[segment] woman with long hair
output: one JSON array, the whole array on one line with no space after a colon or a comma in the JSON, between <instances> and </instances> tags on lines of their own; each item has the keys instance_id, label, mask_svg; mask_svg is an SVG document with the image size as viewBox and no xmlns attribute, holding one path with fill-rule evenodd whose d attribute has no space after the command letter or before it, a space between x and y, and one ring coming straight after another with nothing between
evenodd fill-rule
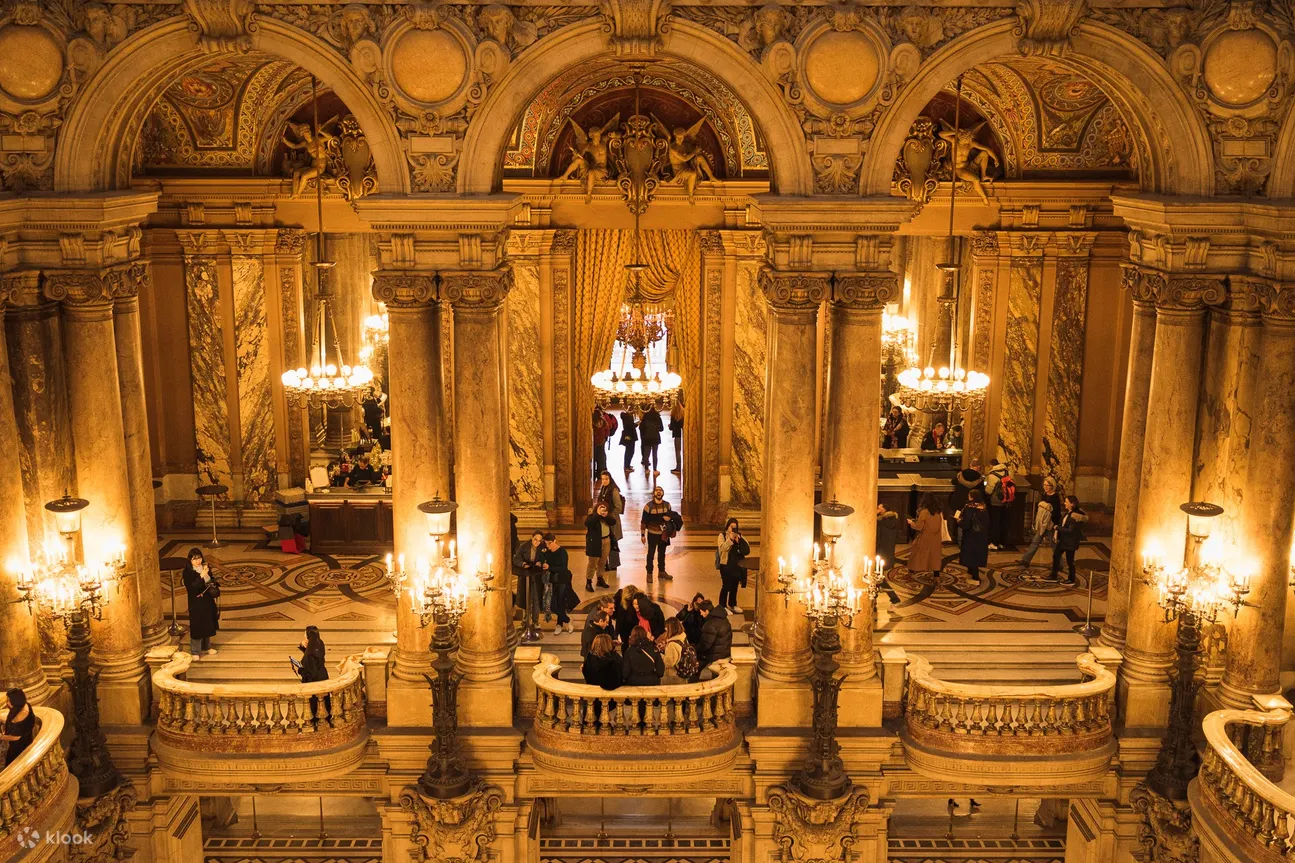
<instances>
[{"instance_id":1,"label":"woman with long hair","mask_svg":"<svg viewBox=\"0 0 1295 863\"><path fill-rule=\"evenodd\" d=\"M188 552L186 565L182 574L182 580L187 594L191 652L195 660L204 655L211 656L218 652L211 647L211 639L219 630L219 611L216 601L220 595L220 588L215 576L211 571L200 548L193 547Z\"/></svg>"},{"instance_id":2,"label":"woman with long hair","mask_svg":"<svg viewBox=\"0 0 1295 863\"><path fill-rule=\"evenodd\" d=\"M595 508L598 503L606 503L611 520L611 547L604 571L615 578L620 562L619 544L623 537L622 517L625 510L624 496L609 471L603 470L598 474L594 498ZM600 577L600 587L608 587L604 580Z\"/></svg>"},{"instance_id":3,"label":"woman with long hair","mask_svg":"<svg viewBox=\"0 0 1295 863\"><path fill-rule=\"evenodd\" d=\"M326 682L329 678L326 666L326 648L317 625L308 625L305 629L305 639L298 645L303 654L299 675L302 683ZM317 718L318 696L310 696L310 706L312 718ZM325 695L324 700L326 713L331 719L331 696Z\"/></svg>"},{"instance_id":4,"label":"woman with long hair","mask_svg":"<svg viewBox=\"0 0 1295 863\"><path fill-rule=\"evenodd\" d=\"M902 409L897 405L890 408L882 433L882 448L907 448L909 426Z\"/></svg>"},{"instance_id":5,"label":"woman with long hair","mask_svg":"<svg viewBox=\"0 0 1295 863\"><path fill-rule=\"evenodd\" d=\"M930 494L926 494L921 498L916 517L907 521L917 534L910 548L908 568L911 573L930 572L937 577L943 566L942 547L943 516L938 505Z\"/></svg>"},{"instance_id":6,"label":"woman with long hair","mask_svg":"<svg viewBox=\"0 0 1295 863\"><path fill-rule=\"evenodd\" d=\"M35 714L29 704L23 688L12 688L6 691L8 709L0 739L8 744L3 765L8 765L15 761L33 742L35 730Z\"/></svg>"},{"instance_id":7,"label":"woman with long hair","mask_svg":"<svg viewBox=\"0 0 1295 863\"><path fill-rule=\"evenodd\" d=\"M721 577L721 589L718 600L718 605L725 608L728 613L734 615L742 613L742 609L737 603L737 589L746 581L746 570L742 563L750 553L750 545L741 534L737 518L729 517L726 522L724 529L717 539L716 559Z\"/></svg>"}]
</instances>

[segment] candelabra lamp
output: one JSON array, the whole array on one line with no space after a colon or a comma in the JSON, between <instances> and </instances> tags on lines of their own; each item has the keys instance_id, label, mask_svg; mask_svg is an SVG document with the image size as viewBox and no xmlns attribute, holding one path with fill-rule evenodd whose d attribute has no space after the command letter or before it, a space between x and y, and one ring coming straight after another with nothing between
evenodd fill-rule
<instances>
[{"instance_id":1,"label":"candelabra lamp","mask_svg":"<svg viewBox=\"0 0 1295 863\"><path fill-rule=\"evenodd\" d=\"M840 666L835 657L841 650L840 627L851 628L865 598L874 601L884 575L882 559L865 560L861 569L862 587L857 587L836 556L836 542L843 534L846 520L854 511L852 507L834 500L816 506L824 542L813 546L809 575L802 578L796 576L797 562L779 558L778 582L786 606L794 598L803 604L805 613L811 624L810 644L813 656L813 668L810 680L813 697L812 738L809 755L793 779L801 793L813 799L836 800L850 792L852 782L845 771L837 738L839 691L846 677L837 675Z\"/></svg>"},{"instance_id":2,"label":"candelabra lamp","mask_svg":"<svg viewBox=\"0 0 1295 863\"><path fill-rule=\"evenodd\" d=\"M1198 676L1202 627L1215 622L1230 605L1233 614L1239 612L1250 589L1248 575L1227 572L1216 540L1210 541L1211 522L1225 511L1213 503L1196 501L1183 504L1180 509L1188 515L1188 536L1182 566L1167 566L1159 550L1151 549L1143 552L1142 570L1143 582L1158 589L1158 604L1163 611L1165 623L1176 623L1176 663L1170 673L1171 695L1168 725L1156 762L1145 783L1152 791L1171 801L1186 801L1188 785L1198 772L1199 758L1192 739L1195 699L1202 682Z\"/></svg>"},{"instance_id":3,"label":"candelabra lamp","mask_svg":"<svg viewBox=\"0 0 1295 863\"><path fill-rule=\"evenodd\" d=\"M69 770L78 778L81 797L100 797L118 786L122 779L112 760L101 730L97 692L98 670L91 667L92 640L89 622L102 618L103 609L108 600L108 588L126 573L125 546L114 544L85 549L86 563L78 559L77 548L81 530L81 514L90 501L66 494L44 505L53 514L60 534L60 542L50 545L18 574L19 600L28 603L29 611L62 621L67 634L67 647L71 651L72 691L75 730L68 756Z\"/></svg>"},{"instance_id":4,"label":"candelabra lamp","mask_svg":"<svg viewBox=\"0 0 1295 863\"><path fill-rule=\"evenodd\" d=\"M421 626L432 627L431 650L434 675L425 675L431 689L433 713L433 741L430 745L431 753L418 783L420 794L433 799L449 799L461 796L470 790L473 780L460 754L457 720L457 695L462 676L457 670L458 626L474 595L480 595L483 605L489 592L493 591L493 557L487 554L483 567L479 562L471 575L460 573L455 541L444 542L457 504L439 498L419 505L418 509L427 516L430 539L430 556L417 558L407 569L404 555L395 558L387 556L387 575L399 602L408 601Z\"/></svg>"}]
</instances>

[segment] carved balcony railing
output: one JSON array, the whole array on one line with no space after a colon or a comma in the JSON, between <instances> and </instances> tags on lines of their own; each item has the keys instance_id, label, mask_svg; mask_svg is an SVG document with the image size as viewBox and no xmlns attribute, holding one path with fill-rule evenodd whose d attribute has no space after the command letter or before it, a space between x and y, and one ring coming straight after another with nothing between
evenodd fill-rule
<instances>
[{"instance_id":1,"label":"carved balcony railing","mask_svg":"<svg viewBox=\"0 0 1295 863\"><path fill-rule=\"evenodd\" d=\"M64 719L61 713L50 708L36 707L35 711L40 725L32 744L11 764L0 772L0 859L15 859L23 849L19 845L20 835L30 829L41 835L64 832L71 828L77 794L77 782L70 776L60 738L64 728ZM41 858L39 845L34 851L37 859Z\"/></svg>"},{"instance_id":2,"label":"carved balcony railing","mask_svg":"<svg viewBox=\"0 0 1295 863\"><path fill-rule=\"evenodd\" d=\"M188 653L177 653L152 676L157 714L154 748L164 769L172 769L221 781L243 781L243 768L254 770L257 762L276 755L275 764L301 771L302 780L343 774L358 765L368 738L363 665L359 654L343 659L331 680L313 683L219 684L195 683L182 679L193 659Z\"/></svg>"},{"instance_id":3,"label":"carved balcony railing","mask_svg":"<svg viewBox=\"0 0 1295 863\"><path fill-rule=\"evenodd\" d=\"M1200 772L1189 790L1195 823L1201 827L1203 859L1260 861L1285 861L1295 859L1295 796L1273 784L1243 752L1235 740L1242 737L1267 741L1263 748L1280 751L1280 730L1292 718L1289 705L1269 710L1221 710L1212 712L1204 718L1203 727L1206 742Z\"/></svg>"},{"instance_id":4,"label":"carved balcony railing","mask_svg":"<svg viewBox=\"0 0 1295 863\"><path fill-rule=\"evenodd\" d=\"M1112 732L1110 701L1117 677L1087 652L1076 659L1077 668L1089 679L1079 684L1040 686L1012 686L953 683L934 678L929 662L918 656L909 657L903 738L908 762L913 769L933 777L958 781L975 781L977 785L1054 786L1096 781L1106 774L1116 745Z\"/></svg>"},{"instance_id":5,"label":"carved balcony railing","mask_svg":"<svg viewBox=\"0 0 1295 863\"><path fill-rule=\"evenodd\" d=\"M737 669L726 660L713 664L706 673L714 676L692 684L651 686L625 686L611 691L558 677L564 670L570 678L579 679L579 668L563 669L555 656L543 654L532 672L537 699L529 742L536 761L559 770L606 771L606 764L588 755L641 756L647 762L638 773L640 777L656 768L678 775L678 761L671 761L672 756L687 758L692 769L703 772L730 765L740 742L735 692L739 677Z\"/></svg>"}]
</instances>

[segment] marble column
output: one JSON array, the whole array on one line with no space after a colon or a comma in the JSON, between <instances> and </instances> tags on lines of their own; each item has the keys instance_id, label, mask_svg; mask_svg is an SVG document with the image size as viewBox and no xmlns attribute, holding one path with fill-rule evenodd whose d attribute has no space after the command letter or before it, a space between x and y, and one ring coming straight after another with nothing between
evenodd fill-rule
<instances>
[{"instance_id":1,"label":"marble column","mask_svg":"<svg viewBox=\"0 0 1295 863\"><path fill-rule=\"evenodd\" d=\"M151 284L147 264L133 265L113 303L113 322L125 441L133 539L130 544L138 579L142 637L145 648L159 645L168 639L163 609L152 476L152 461L145 394L138 292Z\"/></svg>"},{"instance_id":2,"label":"marble column","mask_svg":"<svg viewBox=\"0 0 1295 863\"><path fill-rule=\"evenodd\" d=\"M760 284L768 306L764 468L758 617L759 677L758 724L775 727L808 727L812 718L812 699L806 680L810 662L809 625L800 602L786 603L778 592L778 558L797 559L802 574L812 555L814 503L816 330L819 307L829 296L831 278L828 274L780 272L768 269L760 272Z\"/></svg>"},{"instance_id":3,"label":"marble column","mask_svg":"<svg viewBox=\"0 0 1295 863\"><path fill-rule=\"evenodd\" d=\"M133 534L131 494L113 320L114 295L132 279L128 267L102 271L56 271L46 273L43 285L47 298L62 302L65 348L78 494L91 502L82 517L82 539L87 558L113 543L125 543L128 561L134 561L139 549ZM149 694L141 633L139 572L132 568L107 591L101 619L92 623L93 659L99 670L99 698L103 724L139 725L149 714Z\"/></svg>"},{"instance_id":4,"label":"marble column","mask_svg":"<svg viewBox=\"0 0 1295 863\"><path fill-rule=\"evenodd\" d=\"M1132 292L1134 307L1123 413L1107 598L1107 610L1100 638L1104 644L1123 649L1126 639L1131 582L1140 577L1140 556L1134 545L1142 467L1156 323L1155 307L1152 298L1142 292L1139 269L1132 265L1125 265L1123 287Z\"/></svg>"},{"instance_id":5,"label":"marble column","mask_svg":"<svg viewBox=\"0 0 1295 863\"><path fill-rule=\"evenodd\" d=\"M450 496L448 465L442 441L444 419L441 401L441 320L434 273L381 271L374 274L373 296L386 305L389 318L389 392L393 489L392 499L394 552L412 562L429 554L426 517L416 506L438 495L444 499ZM424 673L431 673L429 650L431 632L413 612L407 594L397 601L397 640L389 685L387 723L396 727L429 724L432 718Z\"/></svg>"},{"instance_id":6,"label":"marble column","mask_svg":"<svg viewBox=\"0 0 1295 863\"><path fill-rule=\"evenodd\" d=\"M824 453L822 467L824 500L835 499L856 509L835 547L835 555L857 585L864 563L875 556L879 436L866 431L875 428L881 393L881 312L899 293L897 276L890 273L869 273L837 277L832 288L832 354L829 374ZM874 613L870 603L842 633L841 667L847 678L840 692L842 725L851 726L880 726L882 716L881 689L876 672L873 642Z\"/></svg>"},{"instance_id":7,"label":"marble column","mask_svg":"<svg viewBox=\"0 0 1295 863\"><path fill-rule=\"evenodd\" d=\"M42 703L49 697L50 690L41 662L40 641L36 618L31 608L19 601L14 570L6 564L13 563L22 566L30 559L22 477L20 472L9 469L0 472L0 688L22 687L31 702ZM7 384L10 378L4 327L0 325L0 384L0 413L0 451L17 454L20 446L17 420L14 410L12 389ZM0 290L0 301L8 296L11 287L7 278ZM5 314L4 306L0 304L0 316Z\"/></svg>"},{"instance_id":8,"label":"marble column","mask_svg":"<svg viewBox=\"0 0 1295 863\"><path fill-rule=\"evenodd\" d=\"M508 411L504 304L512 283L511 271L442 273L442 291L454 308L454 349L455 485L459 563L461 571L471 573L493 558L494 588L481 600L473 599L460 625L459 667L465 677L459 700L460 722L480 726L510 726L512 721L510 625L511 617L511 586L509 506Z\"/></svg>"},{"instance_id":9,"label":"marble column","mask_svg":"<svg viewBox=\"0 0 1295 863\"><path fill-rule=\"evenodd\" d=\"M1192 465L1201 374L1202 347L1206 301L1217 302L1223 295L1222 281L1202 277L1179 276L1143 271L1146 287L1156 299L1156 322L1137 516L1132 552L1136 563L1147 549L1159 549L1168 565L1180 564L1186 549L1186 517L1179 506L1190 499L1192 490ZM1173 627L1164 622L1155 587L1143 583L1136 571L1132 579L1124 666L1118 693L1120 712L1128 727L1162 727L1167 723L1169 706L1168 671L1173 659Z\"/></svg>"},{"instance_id":10,"label":"marble column","mask_svg":"<svg viewBox=\"0 0 1295 863\"><path fill-rule=\"evenodd\" d=\"M1246 487L1264 491L1246 496L1242 521L1243 544L1235 557L1252 565L1249 604L1240 610L1229 630L1227 658L1220 694L1223 706L1241 709L1253 708L1252 696L1278 693L1283 640L1273 635L1282 631L1285 621L1295 508L1295 441L1289 433L1290 417L1295 416L1295 288L1279 289L1261 281L1260 294L1264 307L1261 345L1262 369L1256 389L1256 422L1253 429Z\"/></svg>"}]
</instances>

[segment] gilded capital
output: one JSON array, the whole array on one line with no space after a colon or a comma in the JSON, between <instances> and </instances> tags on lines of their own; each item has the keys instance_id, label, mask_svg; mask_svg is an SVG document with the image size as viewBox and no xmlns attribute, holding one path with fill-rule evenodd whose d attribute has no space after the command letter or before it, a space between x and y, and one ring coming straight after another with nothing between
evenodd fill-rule
<instances>
[{"instance_id":1,"label":"gilded capital","mask_svg":"<svg viewBox=\"0 0 1295 863\"><path fill-rule=\"evenodd\" d=\"M277 231L275 249L277 253L289 255L299 255L303 252L305 237L305 231L299 228L282 228Z\"/></svg>"},{"instance_id":2,"label":"gilded capital","mask_svg":"<svg viewBox=\"0 0 1295 863\"><path fill-rule=\"evenodd\" d=\"M819 305L830 297L832 285L831 274L813 273L779 272L767 268L760 271L759 284L769 306L774 311L791 313L816 311Z\"/></svg>"},{"instance_id":3,"label":"gilded capital","mask_svg":"<svg viewBox=\"0 0 1295 863\"><path fill-rule=\"evenodd\" d=\"M101 305L109 307L115 298L113 288L105 272L94 270L56 270L43 273L42 287L45 298L60 303L67 307L80 308L90 308Z\"/></svg>"},{"instance_id":4,"label":"gilded capital","mask_svg":"<svg viewBox=\"0 0 1295 863\"><path fill-rule=\"evenodd\" d=\"M1166 273L1135 264L1122 264L1122 288L1132 292L1135 302L1154 303L1159 310L1184 312L1199 311L1208 306L1222 306L1229 302L1228 277L1219 275Z\"/></svg>"},{"instance_id":5,"label":"gilded capital","mask_svg":"<svg viewBox=\"0 0 1295 863\"><path fill-rule=\"evenodd\" d=\"M457 309L475 309L486 310L498 308L503 304L512 286L512 271L508 268L494 271L450 273L441 275L443 296Z\"/></svg>"},{"instance_id":6,"label":"gilded capital","mask_svg":"<svg viewBox=\"0 0 1295 863\"><path fill-rule=\"evenodd\" d=\"M1295 285L1259 278L1233 279L1231 287L1235 293L1238 289L1237 281L1243 281L1246 293L1254 297L1254 305L1262 315L1265 321L1285 325L1295 325Z\"/></svg>"},{"instance_id":7,"label":"gilded capital","mask_svg":"<svg viewBox=\"0 0 1295 863\"><path fill-rule=\"evenodd\" d=\"M833 304L837 306L864 311L878 311L899 296L899 283L897 274L889 272L876 272L839 275L834 279L831 297Z\"/></svg>"},{"instance_id":8,"label":"gilded capital","mask_svg":"<svg viewBox=\"0 0 1295 863\"><path fill-rule=\"evenodd\" d=\"M420 308L434 305L439 299L435 274L430 272L378 271L373 276L372 292L374 299L385 304L389 310Z\"/></svg>"}]
</instances>

